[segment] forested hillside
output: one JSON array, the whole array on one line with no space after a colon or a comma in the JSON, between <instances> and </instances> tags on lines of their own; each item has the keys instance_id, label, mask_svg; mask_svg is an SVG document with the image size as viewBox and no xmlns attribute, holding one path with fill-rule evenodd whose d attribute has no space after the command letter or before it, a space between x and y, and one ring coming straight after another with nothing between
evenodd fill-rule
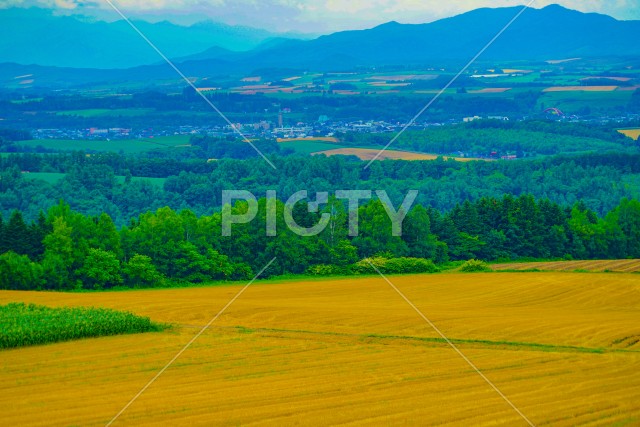
<instances>
[{"instance_id":1,"label":"forested hillside","mask_svg":"<svg viewBox=\"0 0 640 427\"><path fill-rule=\"evenodd\" d=\"M252 191L258 197L264 197L267 190L275 190L283 201L298 190L305 189L311 193L339 189L384 189L397 204L408 190L419 190L418 203L446 212L459 203L484 197L530 194L538 198L546 198L565 207L581 201L601 216L616 207L622 198L640 198L640 154L588 154L570 157L562 156L523 161L471 162L467 163L445 160L420 162L392 161L375 162L366 170L362 162L342 157L272 157L276 171L261 159L207 161L195 159L187 160L147 157L134 158L115 154L98 154L87 156L82 153L45 155L15 154L0 158L0 204L5 219L16 209L22 211L27 219L36 219L40 210L46 210L62 198L80 213L97 216L104 212L108 213L116 224L121 225L145 212L167 206L175 210L189 208L199 215L210 214L219 209L222 190L241 189Z\"/></svg>"}]
</instances>

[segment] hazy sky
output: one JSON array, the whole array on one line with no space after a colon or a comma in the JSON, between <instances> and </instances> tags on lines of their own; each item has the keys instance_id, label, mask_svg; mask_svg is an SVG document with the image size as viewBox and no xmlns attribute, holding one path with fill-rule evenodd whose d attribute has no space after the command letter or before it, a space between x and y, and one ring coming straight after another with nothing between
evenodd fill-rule
<instances>
[{"instance_id":1,"label":"hazy sky","mask_svg":"<svg viewBox=\"0 0 640 427\"><path fill-rule=\"evenodd\" d=\"M178 23L190 23L207 18L226 23L252 26L276 31L331 32L339 30L368 28L392 20L404 23L423 23L450 16L481 7L498 7L522 5L529 0L326 0L322 1L312 0L111 0L127 15L154 21L167 19ZM539 8L554 3L582 11L604 13L623 20L640 19L640 0L537 0L533 6ZM22 7L39 6L53 9L58 13L77 13L95 16L109 20L117 19L105 0L1 0L0 7L18 6Z\"/></svg>"}]
</instances>

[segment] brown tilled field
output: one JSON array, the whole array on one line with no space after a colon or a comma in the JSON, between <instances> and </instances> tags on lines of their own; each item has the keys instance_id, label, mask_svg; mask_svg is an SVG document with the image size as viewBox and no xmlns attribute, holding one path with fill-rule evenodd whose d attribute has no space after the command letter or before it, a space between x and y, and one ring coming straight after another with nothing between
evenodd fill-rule
<instances>
[{"instance_id":1,"label":"brown tilled field","mask_svg":"<svg viewBox=\"0 0 640 427\"><path fill-rule=\"evenodd\" d=\"M595 92L609 92L617 90L619 86L561 86L557 87L550 87L543 90L543 92L567 92L572 91Z\"/></svg>"},{"instance_id":2,"label":"brown tilled field","mask_svg":"<svg viewBox=\"0 0 640 427\"><path fill-rule=\"evenodd\" d=\"M607 260L585 261L567 261L545 262L512 263L496 264L491 266L494 271L509 270L528 270L551 271L569 271L604 272L616 272L633 273L640 272L640 260L635 259L631 260Z\"/></svg>"}]
</instances>

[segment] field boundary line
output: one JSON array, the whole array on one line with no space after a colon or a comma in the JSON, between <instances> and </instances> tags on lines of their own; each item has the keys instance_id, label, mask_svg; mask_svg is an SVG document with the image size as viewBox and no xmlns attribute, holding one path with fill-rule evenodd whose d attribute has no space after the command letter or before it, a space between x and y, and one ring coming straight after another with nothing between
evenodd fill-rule
<instances>
[{"instance_id":1,"label":"field boundary line","mask_svg":"<svg viewBox=\"0 0 640 427\"><path fill-rule=\"evenodd\" d=\"M156 51L159 55L190 87L194 89L197 94L215 111L219 114L222 119L241 137L244 142L249 144L275 171L278 168L262 153L260 149L247 138L237 126L233 124L223 112L196 87L193 83L168 57L149 39L145 35L111 0L104 0L134 31L138 33L149 46Z\"/></svg>"},{"instance_id":2,"label":"field boundary line","mask_svg":"<svg viewBox=\"0 0 640 427\"><path fill-rule=\"evenodd\" d=\"M490 48L501 35L526 11L530 8L536 0L530 0L496 35L455 75L412 119L383 147L375 157L368 162L364 169L368 169L373 162L375 161L411 126L415 123L420 116L432 106L449 87L466 71L486 50Z\"/></svg>"},{"instance_id":3,"label":"field boundary line","mask_svg":"<svg viewBox=\"0 0 640 427\"><path fill-rule=\"evenodd\" d=\"M530 427L536 427L507 397L498 387L477 368L475 364L462 353L457 346L444 335L437 326L416 307L385 275L368 259L367 261L371 266L389 285L403 299L415 310L418 315L424 319L427 324L433 328L446 342L452 349L456 351L461 358L480 376L484 379L487 384L491 386L517 413Z\"/></svg>"},{"instance_id":4,"label":"field boundary line","mask_svg":"<svg viewBox=\"0 0 640 427\"><path fill-rule=\"evenodd\" d=\"M141 395L169 368L211 325L216 320L244 293L244 291L277 259L274 257L239 291L234 296L196 335L156 374L105 426L108 427L114 423Z\"/></svg>"}]
</instances>

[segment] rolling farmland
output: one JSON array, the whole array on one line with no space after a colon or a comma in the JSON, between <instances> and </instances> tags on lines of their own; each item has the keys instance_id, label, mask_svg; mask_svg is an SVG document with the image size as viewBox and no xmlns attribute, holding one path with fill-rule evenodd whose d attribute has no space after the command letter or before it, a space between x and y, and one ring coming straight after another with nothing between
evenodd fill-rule
<instances>
[{"instance_id":1,"label":"rolling farmland","mask_svg":"<svg viewBox=\"0 0 640 427\"><path fill-rule=\"evenodd\" d=\"M315 425L320 424L379 425L402 424L435 425L527 425L380 277L352 279L266 282L253 284L113 425L199 424L216 425ZM590 425L637 425L640 420L640 321L640 280L633 274L489 273L391 277L392 281L484 372L534 424L559 426ZM239 286L76 294L0 291L0 305L15 301L53 306L97 306L129 311L176 325L169 331L139 335L108 337L0 352L3 386L0 395L4 421L10 425L104 425L239 291Z\"/></svg>"},{"instance_id":2,"label":"rolling farmland","mask_svg":"<svg viewBox=\"0 0 640 427\"><path fill-rule=\"evenodd\" d=\"M348 148L339 148L319 152L311 153L315 155L323 154L329 157L336 155L355 156L362 160L372 160L380 151L380 149ZM390 159L399 160L434 160L439 156L427 154L406 152L394 150L386 150L377 158L380 160Z\"/></svg>"},{"instance_id":3,"label":"rolling farmland","mask_svg":"<svg viewBox=\"0 0 640 427\"><path fill-rule=\"evenodd\" d=\"M355 156L363 160L370 160L375 158L382 147L378 149L352 148L342 148L334 149L312 153L314 155L322 154L330 157L336 155ZM438 158L438 155L392 150L386 150L377 157L378 160L394 159L392 160L407 160L411 161L428 160L434 160ZM480 159L470 158L446 157L459 161L471 161L478 160Z\"/></svg>"}]
</instances>

